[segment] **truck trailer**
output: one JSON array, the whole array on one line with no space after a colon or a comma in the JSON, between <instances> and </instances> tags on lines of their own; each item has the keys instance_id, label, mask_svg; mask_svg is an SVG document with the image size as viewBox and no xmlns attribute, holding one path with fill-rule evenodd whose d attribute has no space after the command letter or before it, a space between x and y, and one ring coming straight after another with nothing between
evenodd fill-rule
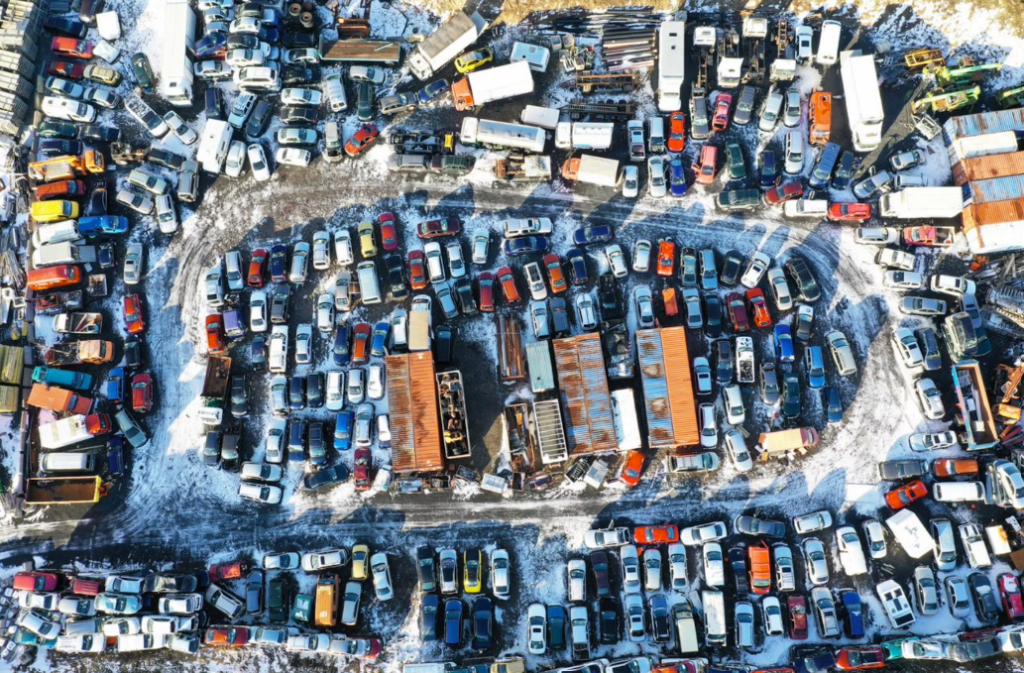
<instances>
[{"instance_id":1,"label":"truck trailer","mask_svg":"<svg viewBox=\"0 0 1024 673\"><path fill-rule=\"evenodd\" d=\"M78 477L41 478L31 478L27 480L24 498L24 504L41 506L58 505L91 504L98 502L102 492L102 479L97 476L80 476Z\"/></svg>"},{"instance_id":2,"label":"truck trailer","mask_svg":"<svg viewBox=\"0 0 1024 673\"><path fill-rule=\"evenodd\" d=\"M559 122L556 127L555 138L555 146L561 149L596 150L608 150L612 145L615 123L581 122Z\"/></svg>"},{"instance_id":3,"label":"truck trailer","mask_svg":"<svg viewBox=\"0 0 1024 673\"><path fill-rule=\"evenodd\" d=\"M562 177L567 180L592 184L608 187L616 187L620 180L619 164L617 160L598 157L586 154L567 159L562 166Z\"/></svg>"},{"instance_id":4,"label":"truck trailer","mask_svg":"<svg viewBox=\"0 0 1024 673\"><path fill-rule=\"evenodd\" d=\"M200 419L205 423L212 426L219 426L223 419L223 415L230 388L231 358L225 356L209 355L201 395L201 407L199 411Z\"/></svg>"},{"instance_id":5,"label":"truck trailer","mask_svg":"<svg viewBox=\"0 0 1024 673\"><path fill-rule=\"evenodd\" d=\"M160 79L160 92L173 106L184 107L191 105L193 94L193 64L190 56L194 53L194 47L196 31L196 14L186 0L167 0L165 4L165 16L160 32L163 38Z\"/></svg>"},{"instance_id":6,"label":"truck trailer","mask_svg":"<svg viewBox=\"0 0 1024 673\"><path fill-rule=\"evenodd\" d=\"M788 455L793 452L811 449L817 446L818 434L814 428L809 427L767 432L760 435L758 442L761 449L759 460L765 461L774 456Z\"/></svg>"},{"instance_id":7,"label":"truck trailer","mask_svg":"<svg viewBox=\"0 0 1024 673\"><path fill-rule=\"evenodd\" d=\"M672 112L682 109L681 90L685 80L685 30L686 26L685 21L664 21L659 25L658 40L658 109L662 112Z\"/></svg>"},{"instance_id":8,"label":"truck trailer","mask_svg":"<svg viewBox=\"0 0 1024 673\"><path fill-rule=\"evenodd\" d=\"M439 27L411 51L406 60L406 64L417 79L424 81L432 76L475 42L486 29L488 24L477 12L470 15L460 12L455 14Z\"/></svg>"},{"instance_id":9,"label":"truck trailer","mask_svg":"<svg viewBox=\"0 0 1024 673\"><path fill-rule=\"evenodd\" d=\"M461 79L457 80L451 85L452 96L457 111L464 111L473 108L477 108L491 102L531 93L535 90L532 70L525 60L508 64L473 72Z\"/></svg>"},{"instance_id":10,"label":"truck trailer","mask_svg":"<svg viewBox=\"0 0 1024 673\"><path fill-rule=\"evenodd\" d=\"M512 148L537 153L543 153L546 141L546 134L543 128L532 126L469 117L464 119L461 127L460 140L463 144L500 148Z\"/></svg>"},{"instance_id":11,"label":"truck trailer","mask_svg":"<svg viewBox=\"0 0 1024 673\"><path fill-rule=\"evenodd\" d=\"M841 79L843 83L845 100L854 148L857 152L870 152L877 148L881 142L884 113L873 55L860 55L850 51L843 51L840 56Z\"/></svg>"},{"instance_id":12,"label":"truck trailer","mask_svg":"<svg viewBox=\"0 0 1024 673\"><path fill-rule=\"evenodd\" d=\"M963 209L963 191L961 187L948 186L946 187L908 187L902 190L882 195L879 200L880 213L884 217L900 219L939 219L958 217Z\"/></svg>"},{"instance_id":13,"label":"truck trailer","mask_svg":"<svg viewBox=\"0 0 1024 673\"><path fill-rule=\"evenodd\" d=\"M461 372L455 370L436 373L436 379L445 457L450 460L470 458L471 448L466 410L465 393Z\"/></svg>"}]
</instances>

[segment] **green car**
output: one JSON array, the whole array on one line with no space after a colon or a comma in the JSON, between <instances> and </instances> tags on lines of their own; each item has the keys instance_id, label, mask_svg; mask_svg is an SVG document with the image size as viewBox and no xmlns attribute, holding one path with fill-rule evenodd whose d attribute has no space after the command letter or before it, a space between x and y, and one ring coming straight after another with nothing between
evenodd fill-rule
<instances>
[{"instance_id":1,"label":"green car","mask_svg":"<svg viewBox=\"0 0 1024 673\"><path fill-rule=\"evenodd\" d=\"M38 128L38 135L45 138L52 138L75 139L78 134L78 130L74 123L48 120L41 123Z\"/></svg>"},{"instance_id":2,"label":"green car","mask_svg":"<svg viewBox=\"0 0 1024 673\"><path fill-rule=\"evenodd\" d=\"M917 636L908 637L886 641L881 644L886 662L896 660L903 659L902 646L904 642L920 640Z\"/></svg>"},{"instance_id":3,"label":"green car","mask_svg":"<svg viewBox=\"0 0 1024 673\"><path fill-rule=\"evenodd\" d=\"M156 79L147 56L141 52L137 52L131 58L131 64L136 81L143 92L148 94L153 93Z\"/></svg>"},{"instance_id":4,"label":"green car","mask_svg":"<svg viewBox=\"0 0 1024 673\"><path fill-rule=\"evenodd\" d=\"M760 192L756 189L734 189L724 191L720 193L715 197L716 205L719 210L725 211L748 210L756 208L760 203Z\"/></svg>"},{"instance_id":5,"label":"green car","mask_svg":"<svg viewBox=\"0 0 1024 673\"><path fill-rule=\"evenodd\" d=\"M314 600L312 596L301 594L295 596L292 613L292 618L297 622L309 624L312 619L313 604Z\"/></svg>"},{"instance_id":6,"label":"green car","mask_svg":"<svg viewBox=\"0 0 1024 673\"><path fill-rule=\"evenodd\" d=\"M727 172L729 180L742 180L746 178L746 168L741 146L736 142L728 142L725 148L726 156Z\"/></svg>"}]
</instances>

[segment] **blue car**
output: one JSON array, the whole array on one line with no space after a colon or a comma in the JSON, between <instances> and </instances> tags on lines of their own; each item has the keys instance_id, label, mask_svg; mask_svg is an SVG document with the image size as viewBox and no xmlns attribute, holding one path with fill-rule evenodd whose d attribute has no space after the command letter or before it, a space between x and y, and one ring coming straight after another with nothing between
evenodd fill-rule
<instances>
[{"instance_id":1,"label":"blue car","mask_svg":"<svg viewBox=\"0 0 1024 673\"><path fill-rule=\"evenodd\" d=\"M775 186L780 182L780 177L775 152L771 150L764 150L761 155L760 182L761 187L766 188L770 188Z\"/></svg>"},{"instance_id":2,"label":"blue car","mask_svg":"<svg viewBox=\"0 0 1024 673\"><path fill-rule=\"evenodd\" d=\"M490 648L492 644L492 638L493 604L488 596L477 596L472 603L472 628L473 632L472 645L474 650L485 650Z\"/></svg>"},{"instance_id":3,"label":"blue car","mask_svg":"<svg viewBox=\"0 0 1024 673\"><path fill-rule=\"evenodd\" d=\"M420 625L421 640L424 642L432 642L438 640L438 620L440 608L440 598L435 594L425 594L422 598L421 604Z\"/></svg>"},{"instance_id":4,"label":"blue car","mask_svg":"<svg viewBox=\"0 0 1024 673\"><path fill-rule=\"evenodd\" d=\"M537 253L543 253L547 251L548 247L548 240L546 236L526 236L504 240L504 253L511 257Z\"/></svg>"},{"instance_id":5,"label":"blue car","mask_svg":"<svg viewBox=\"0 0 1024 673\"><path fill-rule=\"evenodd\" d=\"M843 409L840 396L837 388L830 386L823 388L824 405L826 410L827 422L831 424L841 423L843 419Z\"/></svg>"},{"instance_id":6,"label":"blue car","mask_svg":"<svg viewBox=\"0 0 1024 673\"><path fill-rule=\"evenodd\" d=\"M573 235L573 241L575 245L582 245L611 242L614 238L614 234L611 226L602 224L597 224L593 225L586 225L576 229Z\"/></svg>"},{"instance_id":7,"label":"blue car","mask_svg":"<svg viewBox=\"0 0 1024 673\"><path fill-rule=\"evenodd\" d=\"M449 84L445 78L429 83L422 88L417 92L416 97L420 104L425 104L436 98L443 96L449 89Z\"/></svg>"},{"instance_id":8,"label":"blue car","mask_svg":"<svg viewBox=\"0 0 1024 673\"><path fill-rule=\"evenodd\" d=\"M852 591L846 591L841 594L841 598L846 617L844 625L847 636L854 639L862 638L864 635L863 605L860 596Z\"/></svg>"},{"instance_id":9,"label":"blue car","mask_svg":"<svg viewBox=\"0 0 1024 673\"><path fill-rule=\"evenodd\" d=\"M284 283L288 281L288 246L281 244L277 244L271 248L269 266L272 283Z\"/></svg>"},{"instance_id":10,"label":"blue car","mask_svg":"<svg viewBox=\"0 0 1024 673\"><path fill-rule=\"evenodd\" d=\"M446 600L444 608L445 638L445 644L450 647L459 647L462 641L463 619L464 606L461 600L457 598Z\"/></svg>"},{"instance_id":11,"label":"blue car","mask_svg":"<svg viewBox=\"0 0 1024 673\"><path fill-rule=\"evenodd\" d=\"M831 670L835 665L837 660L833 651L829 649L824 649L817 652L803 656L795 657L792 663L795 673L818 673Z\"/></svg>"},{"instance_id":12,"label":"blue car","mask_svg":"<svg viewBox=\"0 0 1024 673\"><path fill-rule=\"evenodd\" d=\"M114 367L109 373L107 379L104 384L104 397L109 400L115 403L121 403L123 399L125 370L123 367Z\"/></svg>"},{"instance_id":13,"label":"blue car","mask_svg":"<svg viewBox=\"0 0 1024 673\"><path fill-rule=\"evenodd\" d=\"M299 420L294 420L289 422L288 426L289 430L289 438L287 450L287 458L289 463L300 463L305 462L306 458L305 453L305 421Z\"/></svg>"},{"instance_id":14,"label":"blue car","mask_svg":"<svg viewBox=\"0 0 1024 673\"><path fill-rule=\"evenodd\" d=\"M295 411L299 411L305 408L306 404L305 395L305 384L306 380L304 376L300 375L291 376L289 391L289 402L291 410Z\"/></svg>"},{"instance_id":15,"label":"blue car","mask_svg":"<svg viewBox=\"0 0 1024 673\"><path fill-rule=\"evenodd\" d=\"M825 376L825 368L823 354L820 346L810 346L805 349L805 367L808 380L808 384L811 389L820 389L824 387L826 383Z\"/></svg>"},{"instance_id":16,"label":"blue car","mask_svg":"<svg viewBox=\"0 0 1024 673\"><path fill-rule=\"evenodd\" d=\"M774 332L774 340L775 352L777 359L781 362L793 362L795 359L794 345L790 326L783 324L775 325Z\"/></svg>"},{"instance_id":17,"label":"blue car","mask_svg":"<svg viewBox=\"0 0 1024 673\"><path fill-rule=\"evenodd\" d=\"M675 158L669 163L669 174L670 192L672 196L681 197L685 195L687 188L684 167L681 159Z\"/></svg>"},{"instance_id":18,"label":"blue car","mask_svg":"<svg viewBox=\"0 0 1024 673\"><path fill-rule=\"evenodd\" d=\"M216 58L220 55L221 59L227 45L227 35L219 32L215 32L206 35L195 43L195 49L197 60L204 60Z\"/></svg>"},{"instance_id":19,"label":"blue car","mask_svg":"<svg viewBox=\"0 0 1024 673\"><path fill-rule=\"evenodd\" d=\"M379 357L383 357L386 352L387 343L390 332L390 322L386 321L381 321L376 324L373 329L371 347L370 352L371 356Z\"/></svg>"},{"instance_id":20,"label":"blue car","mask_svg":"<svg viewBox=\"0 0 1024 673\"><path fill-rule=\"evenodd\" d=\"M333 445L336 450L349 450L351 446L354 423L354 416L353 412L345 410L338 413L336 418Z\"/></svg>"},{"instance_id":21,"label":"blue car","mask_svg":"<svg viewBox=\"0 0 1024 673\"><path fill-rule=\"evenodd\" d=\"M571 283L578 286L588 284L589 278L586 263L586 259L584 254L579 248L571 248L566 254L566 260L569 267Z\"/></svg>"},{"instance_id":22,"label":"blue car","mask_svg":"<svg viewBox=\"0 0 1024 673\"><path fill-rule=\"evenodd\" d=\"M565 649L566 643L565 634L567 619L567 614L565 608L559 605L547 606L547 633L549 649L556 651Z\"/></svg>"},{"instance_id":23,"label":"blue car","mask_svg":"<svg viewBox=\"0 0 1024 673\"><path fill-rule=\"evenodd\" d=\"M337 327L332 351L333 361L336 366L346 366L349 364L351 357L349 338L349 326L346 324Z\"/></svg>"},{"instance_id":24,"label":"blue car","mask_svg":"<svg viewBox=\"0 0 1024 673\"><path fill-rule=\"evenodd\" d=\"M78 220L78 230L81 235L88 238L92 238L100 235L111 234L122 234L126 232L128 228L128 218L121 216L96 216L92 217L83 217Z\"/></svg>"}]
</instances>

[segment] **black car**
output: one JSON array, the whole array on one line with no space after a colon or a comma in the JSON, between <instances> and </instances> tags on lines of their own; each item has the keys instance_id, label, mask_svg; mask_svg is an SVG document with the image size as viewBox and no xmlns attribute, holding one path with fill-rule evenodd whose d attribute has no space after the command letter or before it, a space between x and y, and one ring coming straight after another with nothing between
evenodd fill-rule
<instances>
[{"instance_id":1,"label":"black car","mask_svg":"<svg viewBox=\"0 0 1024 673\"><path fill-rule=\"evenodd\" d=\"M305 376L293 376L290 381L289 392L289 398L290 408L294 411L302 410L305 406Z\"/></svg>"},{"instance_id":2,"label":"black car","mask_svg":"<svg viewBox=\"0 0 1024 673\"><path fill-rule=\"evenodd\" d=\"M744 266L744 259L736 250L730 250L725 256L720 274L720 283L732 286L737 283Z\"/></svg>"},{"instance_id":3,"label":"black car","mask_svg":"<svg viewBox=\"0 0 1024 673\"><path fill-rule=\"evenodd\" d=\"M711 294L704 295L705 311L705 324L704 326L706 334L709 338L716 338L722 335L723 330L722 311L721 301L718 296Z\"/></svg>"},{"instance_id":4,"label":"black car","mask_svg":"<svg viewBox=\"0 0 1024 673\"><path fill-rule=\"evenodd\" d=\"M603 551L595 551L590 556L590 561L595 585L599 598L611 595L611 588L609 564L608 554Z\"/></svg>"},{"instance_id":5,"label":"black car","mask_svg":"<svg viewBox=\"0 0 1024 673\"><path fill-rule=\"evenodd\" d=\"M345 366L349 363L350 359L349 331L346 325L342 325L337 328L332 349L332 355L333 361L336 366Z\"/></svg>"},{"instance_id":6,"label":"black car","mask_svg":"<svg viewBox=\"0 0 1024 673\"><path fill-rule=\"evenodd\" d=\"M808 302L816 302L821 296L819 287L805 260L799 257L794 256L785 262L784 267L787 274L794 283L801 298Z\"/></svg>"},{"instance_id":7,"label":"black car","mask_svg":"<svg viewBox=\"0 0 1024 673\"><path fill-rule=\"evenodd\" d=\"M345 482L348 478L349 474L348 470L344 464L339 464L328 467L324 467L315 472L304 477L303 482L303 486L308 490L316 490Z\"/></svg>"},{"instance_id":8,"label":"black car","mask_svg":"<svg viewBox=\"0 0 1024 673\"><path fill-rule=\"evenodd\" d=\"M853 152L848 150L842 152L837 163L831 182L832 187L839 190L845 190L850 186L856 167L856 157Z\"/></svg>"},{"instance_id":9,"label":"black car","mask_svg":"<svg viewBox=\"0 0 1024 673\"><path fill-rule=\"evenodd\" d=\"M130 335L125 339L123 363L125 367L132 369L136 369L142 366L142 361L141 340L135 335Z\"/></svg>"},{"instance_id":10,"label":"black car","mask_svg":"<svg viewBox=\"0 0 1024 673\"><path fill-rule=\"evenodd\" d=\"M269 620L272 623L283 623L287 621L289 616L288 600L289 596L288 586L286 577L278 576L271 579L268 586L267 599L266 598Z\"/></svg>"},{"instance_id":11,"label":"black car","mask_svg":"<svg viewBox=\"0 0 1024 673\"><path fill-rule=\"evenodd\" d=\"M464 315L472 315L478 312L477 306L472 288L472 283L469 278L464 277L457 280L454 285L454 289L457 300L459 304L460 312Z\"/></svg>"},{"instance_id":12,"label":"black car","mask_svg":"<svg viewBox=\"0 0 1024 673\"><path fill-rule=\"evenodd\" d=\"M567 614L563 606L557 605L551 605L547 607L547 635L548 647L553 651L563 650L566 644L565 633L567 618Z\"/></svg>"},{"instance_id":13,"label":"black car","mask_svg":"<svg viewBox=\"0 0 1024 673\"><path fill-rule=\"evenodd\" d=\"M438 620L440 609L440 598L435 594L428 594L422 597L420 620L420 630L421 640L425 642L432 642L438 640Z\"/></svg>"},{"instance_id":14,"label":"black car","mask_svg":"<svg viewBox=\"0 0 1024 673\"><path fill-rule=\"evenodd\" d=\"M724 385L731 384L733 377L733 352L732 343L729 338L718 340L713 342L713 350L715 354L716 366L716 370L715 374L717 382Z\"/></svg>"},{"instance_id":15,"label":"black car","mask_svg":"<svg viewBox=\"0 0 1024 673\"><path fill-rule=\"evenodd\" d=\"M975 609L979 620L984 624L994 624L999 621L1001 610L994 588L988 577L980 572L969 574L968 583L974 598Z\"/></svg>"},{"instance_id":16,"label":"black car","mask_svg":"<svg viewBox=\"0 0 1024 673\"><path fill-rule=\"evenodd\" d=\"M48 120L39 124L37 131L38 135L43 138L52 138L75 139L78 135L79 129L74 123L52 120Z\"/></svg>"},{"instance_id":17,"label":"black car","mask_svg":"<svg viewBox=\"0 0 1024 673\"><path fill-rule=\"evenodd\" d=\"M599 603L598 624L598 635L600 644L616 644L620 641L621 625L621 612L618 602L612 598L606 597L601 599Z\"/></svg>"},{"instance_id":18,"label":"black car","mask_svg":"<svg viewBox=\"0 0 1024 673\"><path fill-rule=\"evenodd\" d=\"M255 335L250 345L249 351L250 357L250 367L253 371L257 371L261 372L265 370L267 366L265 344L265 337L262 335Z\"/></svg>"},{"instance_id":19,"label":"black car","mask_svg":"<svg viewBox=\"0 0 1024 673\"><path fill-rule=\"evenodd\" d=\"M294 64L284 66L281 71L281 80L284 86L295 86L316 83L320 81L321 77L320 67L313 65Z\"/></svg>"},{"instance_id":20,"label":"black car","mask_svg":"<svg viewBox=\"0 0 1024 673\"><path fill-rule=\"evenodd\" d=\"M556 337L564 336L569 334L570 329L567 306L565 299L561 297L558 296L550 298L549 303L553 332Z\"/></svg>"},{"instance_id":21,"label":"black car","mask_svg":"<svg viewBox=\"0 0 1024 673\"><path fill-rule=\"evenodd\" d=\"M263 610L264 578L263 572L259 570L252 570L248 576L245 583L246 591L246 609L249 614L260 614Z\"/></svg>"},{"instance_id":22,"label":"black car","mask_svg":"<svg viewBox=\"0 0 1024 673\"><path fill-rule=\"evenodd\" d=\"M447 325L440 325L435 330L435 355L436 359L439 364L448 364L451 362L454 343L454 335L452 329Z\"/></svg>"},{"instance_id":23,"label":"black car","mask_svg":"<svg viewBox=\"0 0 1024 673\"><path fill-rule=\"evenodd\" d=\"M928 470L928 464L926 460L910 459L884 461L879 463L878 468L880 478L884 480L899 480L915 478L927 474Z\"/></svg>"},{"instance_id":24,"label":"black car","mask_svg":"<svg viewBox=\"0 0 1024 673\"><path fill-rule=\"evenodd\" d=\"M285 31L282 37L282 43L285 48L313 48L317 47L317 35L311 32L305 32Z\"/></svg>"},{"instance_id":25,"label":"black car","mask_svg":"<svg viewBox=\"0 0 1024 673\"><path fill-rule=\"evenodd\" d=\"M264 134L271 119L273 109L271 105L268 101L261 99L257 99L256 103L245 127L245 133L251 139L255 140Z\"/></svg>"},{"instance_id":26,"label":"black car","mask_svg":"<svg viewBox=\"0 0 1024 673\"><path fill-rule=\"evenodd\" d=\"M38 152L44 154L77 155L82 153L82 144L80 141L57 138L49 138L38 141Z\"/></svg>"},{"instance_id":27,"label":"black car","mask_svg":"<svg viewBox=\"0 0 1024 673\"><path fill-rule=\"evenodd\" d=\"M405 280L404 273L405 264L402 255L397 253L391 253L385 259L385 265L387 269L390 295L395 300L401 300L408 296L408 291Z\"/></svg>"},{"instance_id":28,"label":"black car","mask_svg":"<svg viewBox=\"0 0 1024 673\"><path fill-rule=\"evenodd\" d=\"M81 139L86 141L105 142L117 142L120 138L121 132L119 128L97 124L90 124L81 128L80 135Z\"/></svg>"},{"instance_id":29,"label":"black car","mask_svg":"<svg viewBox=\"0 0 1024 673\"><path fill-rule=\"evenodd\" d=\"M316 108L304 106L284 106L278 115L282 122L286 124L316 124L318 120L318 112Z\"/></svg>"},{"instance_id":30,"label":"black car","mask_svg":"<svg viewBox=\"0 0 1024 673\"><path fill-rule=\"evenodd\" d=\"M566 254L566 259L569 269L569 274L572 284L578 286L585 285L589 280L586 262L586 258L583 252L577 248L570 248Z\"/></svg>"},{"instance_id":31,"label":"black car","mask_svg":"<svg viewBox=\"0 0 1024 673\"><path fill-rule=\"evenodd\" d=\"M750 590L746 552L745 548L737 546L729 549L728 554L729 565L732 572L737 594L741 596L748 594Z\"/></svg>"},{"instance_id":32,"label":"black car","mask_svg":"<svg viewBox=\"0 0 1024 673\"><path fill-rule=\"evenodd\" d=\"M373 119L374 98L374 91L370 82L364 81L359 81L357 89L357 117L359 121L367 122Z\"/></svg>"},{"instance_id":33,"label":"black car","mask_svg":"<svg viewBox=\"0 0 1024 673\"><path fill-rule=\"evenodd\" d=\"M422 546L417 549L417 560L419 584L421 592L428 593L434 591L436 587L436 571L434 551L430 546Z\"/></svg>"},{"instance_id":34,"label":"black car","mask_svg":"<svg viewBox=\"0 0 1024 673\"><path fill-rule=\"evenodd\" d=\"M763 150L761 157L761 164L759 174L760 186L763 188L770 188L778 185L781 178L775 152L771 150Z\"/></svg>"},{"instance_id":35,"label":"black car","mask_svg":"<svg viewBox=\"0 0 1024 673\"><path fill-rule=\"evenodd\" d=\"M206 434L203 452L203 461L206 466L216 466L220 463L221 457L221 433L218 431L211 431Z\"/></svg>"},{"instance_id":36,"label":"black car","mask_svg":"<svg viewBox=\"0 0 1024 673\"><path fill-rule=\"evenodd\" d=\"M236 418L240 418L248 415L248 404L245 374L235 374L231 380L231 413Z\"/></svg>"},{"instance_id":37,"label":"black car","mask_svg":"<svg viewBox=\"0 0 1024 673\"><path fill-rule=\"evenodd\" d=\"M668 602L664 595L658 595L650 596L649 604L653 641L663 643L668 642L671 638L671 627L670 610Z\"/></svg>"},{"instance_id":38,"label":"black car","mask_svg":"<svg viewBox=\"0 0 1024 673\"><path fill-rule=\"evenodd\" d=\"M324 423L319 421L314 421L309 423L308 434L308 443L309 459L311 464L316 467L324 465L327 459L326 450L326 445L324 439Z\"/></svg>"},{"instance_id":39,"label":"black car","mask_svg":"<svg viewBox=\"0 0 1024 673\"><path fill-rule=\"evenodd\" d=\"M147 160L161 166L168 168L172 170L179 171L184 163L185 159L179 155L162 148L151 148L148 154Z\"/></svg>"},{"instance_id":40,"label":"black car","mask_svg":"<svg viewBox=\"0 0 1024 673\"><path fill-rule=\"evenodd\" d=\"M79 20L90 26L96 25L96 14L102 12L105 6L105 0L83 0L79 3L78 16Z\"/></svg>"},{"instance_id":41,"label":"black car","mask_svg":"<svg viewBox=\"0 0 1024 673\"><path fill-rule=\"evenodd\" d=\"M204 109L208 118L217 120L226 121L226 119L223 111L224 107L223 95L221 90L215 87L210 87L206 89L204 96Z\"/></svg>"},{"instance_id":42,"label":"black car","mask_svg":"<svg viewBox=\"0 0 1024 673\"><path fill-rule=\"evenodd\" d=\"M598 280L598 294L600 309L600 315L603 321L621 320L623 318L620 297L616 280L612 274L607 273L601 275Z\"/></svg>"},{"instance_id":43,"label":"black car","mask_svg":"<svg viewBox=\"0 0 1024 673\"><path fill-rule=\"evenodd\" d=\"M45 29L53 33L78 39L84 39L88 32L88 27L82 22L76 19L66 17L48 16L43 23Z\"/></svg>"},{"instance_id":44,"label":"black car","mask_svg":"<svg viewBox=\"0 0 1024 673\"><path fill-rule=\"evenodd\" d=\"M323 388L324 383L322 373L315 372L309 374L306 378L306 404L311 408L320 408L324 405Z\"/></svg>"},{"instance_id":45,"label":"black car","mask_svg":"<svg viewBox=\"0 0 1024 673\"><path fill-rule=\"evenodd\" d=\"M106 186L101 184L94 187L86 204L83 210L84 217L92 217L103 216L107 214L107 200L108 192Z\"/></svg>"},{"instance_id":46,"label":"black car","mask_svg":"<svg viewBox=\"0 0 1024 673\"><path fill-rule=\"evenodd\" d=\"M238 434L225 434L222 442L221 449L222 467L224 470L233 472L239 469L241 461L241 456L239 448L241 439Z\"/></svg>"}]
</instances>

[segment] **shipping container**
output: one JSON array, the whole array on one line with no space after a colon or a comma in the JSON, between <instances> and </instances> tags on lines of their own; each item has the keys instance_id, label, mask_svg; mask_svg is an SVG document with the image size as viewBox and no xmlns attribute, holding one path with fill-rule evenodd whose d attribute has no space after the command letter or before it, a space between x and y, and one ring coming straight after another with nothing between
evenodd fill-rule
<instances>
[{"instance_id":1,"label":"shipping container","mask_svg":"<svg viewBox=\"0 0 1024 673\"><path fill-rule=\"evenodd\" d=\"M24 348L20 346L0 345L0 383L16 385L20 385L23 377L23 370L25 366L25 357Z\"/></svg>"},{"instance_id":2,"label":"shipping container","mask_svg":"<svg viewBox=\"0 0 1024 673\"><path fill-rule=\"evenodd\" d=\"M553 342L558 383L569 421L567 432L570 450L573 455L613 451L618 448L614 419L600 338L598 334L590 333L563 339L558 339Z\"/></svg>"},{"instance_id":3,"label":"shipping container","mask_svg":"<svg viewBox=\"0 0 1024 673\"><path fill-rule=\"evenodd\" d=\"M972 203L977 204L1011 200L1024 197L1024 174L984 180L972 181L962 188L964 192L964 204Z\"/></svg>"},{"instance_id":4,"label":"shipping container","mask_svg":"<svg viewBox=\"0 0 1024 673\"><path fill-rule=\"evenodd\" d=\"M964 159L952 166L952 172L954 184L960 186L970 181L991 179L1016 175L1024 175L1024 152L1013 152L1005 154L991 155Z\"/></svg>"},{"instance_id":5,"label":"shipping container","mask_svg":"<svg viewBox=\"0 0 1024 673\"><path fill-rule=\"evenodd\" d=\"M686 341L685 328L680 327L638 330L636 334L639 367L643 389L648 429L648 440L650 448L673 448L697 445L700 439L697 423L691 370Z\"/></svg>"},{"instance_id":6,"label":"shipping container","mask_svg":"<svg viewBox=\"0 0 1024 673\"><path fill-rule=\"evenodd\" d=\"M27 480L24 501L25 505L40 505L44 506L53 505L90 504L99 501L101 492L102 480L97 476L84 476L80 477L42 478L31 478Z\"/></svg>"},{"instance_id":7,"label":"shipping container","mask_svg":"<svg viewBox=\"0 0 1024 673\"><path fill-rule=\"evenodd\" d=\"M1018 251L1024 249L1024 218L1010 222L973 224L969 225L965 216L964 231L970 251L974 254L991 254L1003 252ZM966 213L974 208L973 206L964 211Z\"/></svg>"},{"instance_id":8,"label":"shipping container","mask_svg":"<svg viewBox=\"0 0 1024 673\"><path fill-rule=\"evenodd\" d=\"M555 383L550 346L546 340L528 343L526 349L526 358L532 392L539 394L555 389Z\"/></svg>"},{"instance_id":9,"label":"shipping container","mask_svg":"<svg viewBox=\"0 0 1024 673\"><path fill-rule=\"evenodd\" d=\"M954 139L957 139L996 133L1003 131L1013 131L1024 130L1024 110L1018 108L1014 109L964 115L952 117L943 124L943 138L948 148Z\"/></svg>"},{"instance_id":10,"label":"shipping container","mask_svg":"<svg viewBox=\"0 0 1024 673\"><path fill-rule=\"evenodd\" d=\"M988 398L987 391L979 362L972 360L965 360L953 365L952 376L958 412L963 421L965 441L965 449L969 451L979 451L993 448L999 444L999 438Z\"/></svg>"},{"instance_id":11,"label":"shipping container","mask_svg":"<svg viewBox=\"0 0 1024 673\"><path fill-rule=\"evenodd\" d=\"M12 415L20 410L20 387L16 386L0 385L0 415Z\"/></svg>"},{"instance_id":12,"label":"shipping container","mask_svg":"<svg viewBox=\"0 0 1024 673\"><path fill-rule=\"evenodd\" d=\"M390 355L385 358L385 364L388 375L388 407L392 438L392 468L395 473L441 470L444 465L441 444L438 401L435 386L435 371L431 352L417 352L408 354Z\"/></svg>"},{"instance_id":13,"label":"shipping container","mask_svg":"<svg viewBox=\"0 0 1024 673\"><path fill-rule=\"evenodd\" d=\"M947 145L947 152L951 165L970 158L1018 152L1018 132L1009 130L980 135L955 139Z\"/></svg>"}]
</instances>

